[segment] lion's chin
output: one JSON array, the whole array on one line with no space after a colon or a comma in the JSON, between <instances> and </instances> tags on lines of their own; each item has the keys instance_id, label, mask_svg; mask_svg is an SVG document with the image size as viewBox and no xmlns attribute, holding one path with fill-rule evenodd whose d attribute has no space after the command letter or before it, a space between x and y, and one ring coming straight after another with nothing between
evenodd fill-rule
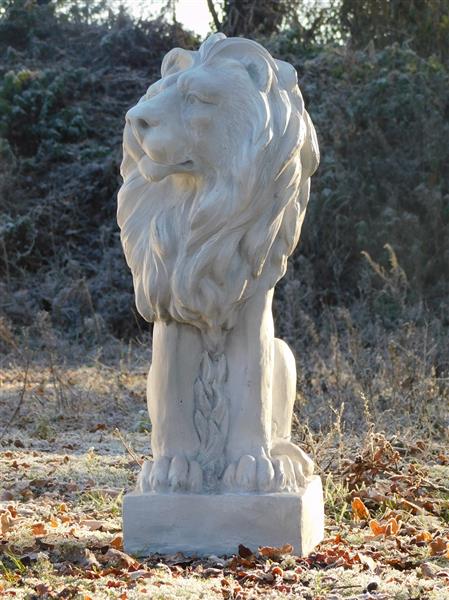
<instances>
[{"instance_id":1,"label":"lion's chin","mask_svg":"<svg viewBox=\"0 0 449 600\"><path fill-rule=\"evenodd\" d=\"M188 160L175 164L162 164L154 161L145 154L139 161L138 168L143 177L150 182L158 182L170 175L179 174L186 174L191 173L194 167L194 164L192 160Z\"/></svg>"}]
</instances>

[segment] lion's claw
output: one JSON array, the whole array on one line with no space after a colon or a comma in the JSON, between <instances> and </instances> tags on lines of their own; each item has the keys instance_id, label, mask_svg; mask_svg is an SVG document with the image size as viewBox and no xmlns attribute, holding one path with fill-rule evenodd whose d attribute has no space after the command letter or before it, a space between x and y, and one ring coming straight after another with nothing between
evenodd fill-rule
<instances>
[{"instance_id":1,"label":"lion's claw","mask_svg":"<svg viewBox=\"0 0 449 600\"><path fill-rule=\"evenodd\" d=\"M153 491L160 492L200 492L202 488L202 470L199 464L195 461L191 461L180 455L176 455L172 458L163 456L157 458L153 461L145 461L140 472L137 483L137 490L144 493Z\"/></svg>"},{"instance_id":2,"label":"lion's claw","mask_svg":"<svg viewBox=\"0 0 449 600\"><path fill-rule=\"evenodd\" d=\"M269 493L274 492L295 492L304 485L305 481L301 463L293 460L288 455L278 455L269 459L264 453L257 458L248 454L242 456L237 461L229 463L222 478L222 487L224 491Z\"/></svg>"}]
</instances>

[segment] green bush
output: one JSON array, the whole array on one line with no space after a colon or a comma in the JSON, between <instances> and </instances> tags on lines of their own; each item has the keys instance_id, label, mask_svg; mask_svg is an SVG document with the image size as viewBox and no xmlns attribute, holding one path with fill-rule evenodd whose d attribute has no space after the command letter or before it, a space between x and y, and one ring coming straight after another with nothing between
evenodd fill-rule
<instances>
[{"instance_id":1,"label":"green bush","mask_svg":"<svg viewBox=\"0 0 449 600\"><path fill-rule=\"evenodd\" d=\"M82 69L62 73L52 70L32 71L25 68L17 72L10 71L5 74L0 82L0 135L6 140L16 155L32 156L37 153L41 144L49 142L57 148L57 144L80 141L86 137L87 127L81 107L72 105L82 89L86 71Z\"/></svg>"},{"instance_id":2,"label":"green bush","mask_svg":"<svg viewBox=\"0 0 449 600\"><path fill-rule=\"evenodd\" d=\"M425 59L408 49L395 45L377 53L328 51L321 53L314 59L298 65L302 89L318 132L322 155L321 165L312 183L312 196L304 228L301 252L313 260L316 276L316 296L335 303L342 294L354 298L366 284L366 269L373 273L373 280L382 283L361 254L364 250L377 261L387 262L388 256L384 249L385 243L391 246L410 284L409 290L413 297L439 301L447 291L449 256L449 121L449 76L447 68L433 58Z\"/></svg>"}]
</instances>

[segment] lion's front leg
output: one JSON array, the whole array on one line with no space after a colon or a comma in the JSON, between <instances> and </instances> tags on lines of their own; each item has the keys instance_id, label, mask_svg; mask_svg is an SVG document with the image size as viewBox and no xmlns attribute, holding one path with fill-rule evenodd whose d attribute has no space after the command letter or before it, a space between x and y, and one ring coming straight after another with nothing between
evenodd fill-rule
<instances>
[{"instance_id":1,"label":"lion's front leg","mask_svg":"<svg viewBox=\"0 0 449 600\"><path fill-rule=\"evenodd\" d=\"M156 321L153 332L153 360L148 378L147 393L148 408L152 425L152 448L154 460L146 462L140 475L138 485L142 491L200 491L202 487L202 471L195 459L199 446L199 440L194 424L194 384L199 368L202 351L201 339L198 330L191 326L175 322L165 323Z\"/></svg>"},{"instance_id":2,"label":"lion's front leg","mask_svg":"<svg viewBox=\"0 0 449 600\"><path fill-rule=\"evenodd\" d=\"M226 350L228 365L228 393L230 401L230 414L229 433L226 452L227 466L223 478L223 489L245 491L267 491L275 488L276 469L270 458L272 407L272 384L274 341L274 331L271 305L273 291L255 296L244 308L234 328L228 335Z\"/></svg>"}]
</instances>

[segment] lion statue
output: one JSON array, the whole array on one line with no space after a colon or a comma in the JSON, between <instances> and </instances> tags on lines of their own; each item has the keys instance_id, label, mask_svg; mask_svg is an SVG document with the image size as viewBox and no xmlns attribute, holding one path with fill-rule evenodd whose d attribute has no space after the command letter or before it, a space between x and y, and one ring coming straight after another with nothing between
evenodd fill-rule
<instances>
[{"instance_id":1,"label":"lion statue","mask_svg":"<svg viewBox=\"0 0 449 600\"><path fill-rule=\"evenodd\" d=\"M296 71L290 64L274 59L258 42L216 34L208 38L197 51L171 50L162 61L161 77L126 115L121 172L124 181L118 196L118 220L124 252L133 276L137 311L153 325L153 356L147 386L148 407L152 425L153 460L145 461L137 483L140 491L213 493L297 491L313 473L313 462L290 438L296 387L295 359L287 345L274 336L272 304L274 286L286 271L287 260L297 244L309 196L310 180L320 161L315 131L298 88Z\"/></svg>"}]
</instances>

